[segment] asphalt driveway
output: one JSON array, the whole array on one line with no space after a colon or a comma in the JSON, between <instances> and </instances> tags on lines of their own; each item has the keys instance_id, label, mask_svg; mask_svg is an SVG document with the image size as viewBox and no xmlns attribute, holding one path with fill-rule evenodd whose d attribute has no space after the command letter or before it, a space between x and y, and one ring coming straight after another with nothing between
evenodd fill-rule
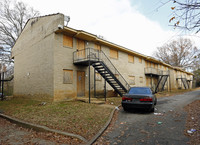
<instances>
[{"instance_id":1,"label":"asphalt driveway","mask_svg":"<svg viewBox=\"0 0 200 145\"><path fill-rule=\"evenodd\" d=\"M129 112L126 112L121 108L118 115L116 123L114 125L112 130L105 134L105 132L101 138L97 139L99 140L93 144L116 144L125 145L129 144L134 145L132 144L138 145L143 144L154 145L158 144L163 145L177 145L181 144L182 145L186 145L189 140L184 134L186 114L184 111L183 107L192 102L200 99L200 90L196 91L190 92L180 95L162 98L158 99L158 102L156 108L155 113L147 113L140 110L133 110Z\"/></svg>"}]
</instances>

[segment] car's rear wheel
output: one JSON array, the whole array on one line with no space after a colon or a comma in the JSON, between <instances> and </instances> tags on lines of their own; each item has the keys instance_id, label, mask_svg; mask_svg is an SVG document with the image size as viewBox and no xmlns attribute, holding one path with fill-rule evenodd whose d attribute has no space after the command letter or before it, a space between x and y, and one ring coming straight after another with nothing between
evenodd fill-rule
<instances>
[{"instance_id":1,"label":"car's rear wheel","mask_svg":"<svg viewBox=\"0 0 200 145\"><path fill-rule=\"evenodd\" d=\"M124 107L123 106L124 111L128 111L128 108Z\"/></svg>"},{"instance_id":2,"label":"car's rear wheel","mask_svg":"<svg viewBox=\"0 0 200 145\"><path fill-rule=\"evenodd\" d=\"M150 109L149 112L154 112L155 110L154 106L153 108Z\"/></svg>"},{"instance_id":3,"label":"car's rear wheel","mask_svg":"<svg viewBox=\"0 0 200 145\"><path fill-rule=\"evenodd\" d=\"M155 106L157 103L157 97L154 103Z\"/></svg>"}]
</instances>

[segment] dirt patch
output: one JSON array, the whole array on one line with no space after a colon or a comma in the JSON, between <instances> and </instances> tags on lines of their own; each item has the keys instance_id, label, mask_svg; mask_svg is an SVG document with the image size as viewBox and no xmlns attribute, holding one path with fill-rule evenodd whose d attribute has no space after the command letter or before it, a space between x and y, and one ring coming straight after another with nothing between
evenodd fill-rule
<instances>
[{"instance_id":1,"label":"dirt patch","mask_svg":"<svg viewBox=\"0 0 200 145\"><path fill-rule=\"evenodd\" d=\"M11 123L8 121L4 119L0 118L0 134L1 138L0 139L0 143L1 145L20 144L29 145L33 144L37 145L44 144L80 144L83 143L79 140L78 139L60 135L52 133L37 132L32 130L19 127L15 124Z\"/></svg>"},{"instance_id":2,"label":"dirt patch","mask_svg":"<svg viewBox=\"0 0 200 145\"><path fill-rule=\"evenodd\" d=\"M189 144L194 145L199 145L200 143L200 100L196 100L198 101L195 101L188 105L184 108L188 114L187 115L186 127L185 134L187 136L191 139L190 140Z\"/></svg>"}]
</instances>

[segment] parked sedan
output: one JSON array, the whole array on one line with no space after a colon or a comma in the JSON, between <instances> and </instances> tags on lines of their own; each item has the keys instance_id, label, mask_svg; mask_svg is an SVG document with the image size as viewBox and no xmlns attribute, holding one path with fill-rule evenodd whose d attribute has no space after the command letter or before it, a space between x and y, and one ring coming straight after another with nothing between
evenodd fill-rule
<instances>
[{"instance_id":1,"label":"parked sedan","mask_svg":"<svg viewBox=\"0 0 200 145\"><path fill-rule=\"evenodd\" d=\"M122 106L125 111L127 111L129 109L139 108L148 110L149 111L154 112L154 109L157 102L157 98L156 97L149 87L131 87L128 92L128 93L123 96L122 99Z\"/></svg>"}]
</instances>

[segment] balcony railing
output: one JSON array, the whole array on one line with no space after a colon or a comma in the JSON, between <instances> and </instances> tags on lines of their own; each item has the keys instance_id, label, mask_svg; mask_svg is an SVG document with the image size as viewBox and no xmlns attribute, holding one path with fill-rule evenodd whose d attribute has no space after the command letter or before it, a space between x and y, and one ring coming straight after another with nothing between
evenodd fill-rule
<instances>
[{"instance_id":1,"label":"balcony railing","mask_svg":"<svg viewBox=\"0 0 200 145\"><path fill-rule=\"evenodd\" d=\"M150 67L146 68L145 67L144 71L146 75L150 74L151 75L169 75L169 71L165 71L154 68Z\"/></svg>"}]
</instances>

